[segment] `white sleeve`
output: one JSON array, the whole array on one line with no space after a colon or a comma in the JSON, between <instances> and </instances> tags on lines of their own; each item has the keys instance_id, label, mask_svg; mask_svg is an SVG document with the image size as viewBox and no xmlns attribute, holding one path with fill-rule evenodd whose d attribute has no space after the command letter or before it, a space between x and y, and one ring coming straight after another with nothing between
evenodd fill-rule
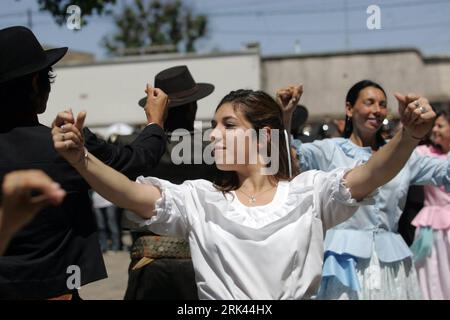
<instances>
[{"instance_id":1,"label":"white sleeve","mask_svg":"<svg viewBox=\"0 0 450 320\"><path fill-rule=\"evenodd\" d=\"M187 238L190 229L190 225L186 208L187 203L192 201L192 195L194 191L192 184L188 182L178 185L165 180L152 177L145 177L141 176L136 179L137 183L150 184L160 189L162 196L155 204L155 215L149 219L144 219L131 212L127 212L127 218L133 222L138 224L139 228L146 227L151 231L157 234L183 238Z\"/></svg>"},{"instance_id":2,"label":"white sleeve","mask_svg":"<svg viewBox=\"0 0 450 320\"><path fill-rule=\"evenodd\" d=\"M347 172L351 170L351 168L338 168L329 172L317 171L314 178L314 191L315 207L318 208L318 214L323 224L324 230L334 227L334 226L343 222L351 217L356 211L360 205L374 204L374 196L377 192L377 190L363 200L359 202L352 198L350 191L347 187L344 177Z\"/></svg>"}]
</instances>

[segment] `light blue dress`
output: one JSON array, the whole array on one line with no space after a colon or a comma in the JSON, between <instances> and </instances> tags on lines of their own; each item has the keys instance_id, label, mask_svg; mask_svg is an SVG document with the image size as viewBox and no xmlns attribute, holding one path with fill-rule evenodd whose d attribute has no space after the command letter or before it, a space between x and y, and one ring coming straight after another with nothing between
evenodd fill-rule
<instances>
[{"instance_id":1,"label":"light blue dress","mask_svg":"<svg viewBox=\"0 0 450 320\"><path fill-rule=\"evenodd\" d=\"M319 298L381 299L386 298L394 299L399 298L403 299L420 298L420 291L412 263L412 253L398 232L398 223L404 208L409 186L414 185L432 184L436 186L444 186L450 192L450 174L449 161L420 155L414 152L400 173L387 184L379 188L378 192L374 197L376 204L361 206L351 218L326 232L324 264ZM302 144L299 140L293 140L293 146L297 149L302 171L314 169L328 171L341 167L353 167L358 164L366 162L372 156L372 149L368 147L359 147L346 138L334 138ZM408 284L402 283L407 280Z\"/></svg>"}]
</instances>

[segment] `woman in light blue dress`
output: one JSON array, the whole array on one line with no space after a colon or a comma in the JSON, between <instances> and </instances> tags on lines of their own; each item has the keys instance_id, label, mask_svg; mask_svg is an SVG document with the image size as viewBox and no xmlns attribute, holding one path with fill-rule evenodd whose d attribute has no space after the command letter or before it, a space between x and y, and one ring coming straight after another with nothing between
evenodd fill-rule
<instances>
[{"instance_id":1,"label":"woman in light blue dress","mask_svg":"<svg viewBox=\"0 0 450 320\"><path fill-rule=\"evenodd\" d=\"M420 299L421 295L416 273L412 261L412 253L398 232L398 222L404 207L409 186L416 185L432 184L436 186L444 186L450 192L449 161L420 155L414 152L405 166L395 178L379 189L373 205L361 206L353 217L327 231L325 241L325 254L321 285L317 297L321 299ZM309 143L302 143L298 140L294 140L293 144L299 156L302 171L314 169L329 171L336 168L353 166L357 163L365 162L386 143L381 136L380 129L388 111L386 94L381 86L369 80L365 80L355 84L349 91L346 98L346 122L344 138L335 138ZM278 100L285 110L285 119L290 119L293 108L289 103L292 87L278 91Z\"/></svg>"}]
</instances>

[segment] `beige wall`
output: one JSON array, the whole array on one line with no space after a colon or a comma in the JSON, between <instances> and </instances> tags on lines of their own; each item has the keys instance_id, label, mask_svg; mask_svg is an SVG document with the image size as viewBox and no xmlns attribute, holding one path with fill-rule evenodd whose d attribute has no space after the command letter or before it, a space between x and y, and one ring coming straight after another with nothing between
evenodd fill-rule
<instances>
[{"instance_id":1,"label":"beige wall","mask_svg":"<svg viewBox=\"0 0 450 320\"><path fill-rule=\"evenodd\" d=\"M209 121L219 100L230 91L239 88L262 89L273 95L278 87L293 83L303 83L305 88L302 104L308 106L311 121L322 117L344 118L345 94L355 82L367 78L380 83L387 91L390 110L395 116L397 107L393 93L397 91L406 93L416 91L429 97L430 101L439 102L450 101L450 58L423 58L419 51L411 50L374 51L354 53L268 57L261 58L257 52L252 52L209 55L180 55L124 58L113 61L73 66L56 66L57 78L51 93L47 112L39 118L45 124L49 124L57 112L67 107L72 107L76 111L84 109L88 111L87 123L91 126L106 126L115 122L123 122L135 124L144 122L142 110L136 105L136 101L144 95L143 90L146 82L152 83L154 75L161 70L175 65L184 64L188 65L195 79L200 82L212 82L216 87L215 93L200 101L196 119Z\"/></svg>"},{"instance_id":2,"label":"beige wall","mask_svg":"<svg viewBox=\"0 0 450 320\"><path fill-rule=\"evenodd\" d=\"M427 87L431 101L450 101L450 58L449 60L436 63L432 63L428 64L426 68L428 74L426 78L427 80Z\"/></svg>"},{"instance_id":3,"label":"beige wall","mask_svg":"<svg viewBox=\"0 0 450 320\"><path fill-rule=\"evenodd\" d=\"M434 101L450 100L450 62L444 59L431 63L424 60L418 51L413 50L376 52L368 52L349 54L345 54L285 57L272 57L264 58L262 62L262 72L264 76L262 83L263 89L274 95L276 89L287 84L304 83L304 94L302 98L302 104L306 105L310 112L310 119L326 116L344 117L345 96L350 87L359 80L366 79L371 79L381 84L387 92L390 109L392 113L396 113L397 105L393 96L393 92L419 92Z\"/></svg>"},{"instance_id":4,"label":"beige wall","mask_svg":"<svg viewBox=\"0 0 450 320\"><path fill-rule=\"evenodd\" d=\"M259 53L250 53L196 56L186 56L176 55L161 57L137 57L120 59L113 61L84 65L55 67L57 77L51 92L47 110L39 119L44 124L49 124L59 111L69 107L73 107L74 113L85 109L88 113L86 123L93 127L100 127L119 122L131 124L140 124L146 121L143 109L137 105L137 101L145 95L144 91L146 83L153 84L153 78L161 70L178 65L187 65L194 78L198 82L209 82L215 85L215 91L209 96L198 102L197 120L211 121L210 120L218 103L224 95L237 88L246 88L257 89L261 88L260 61Z\"/></svg>"}]
</instances>

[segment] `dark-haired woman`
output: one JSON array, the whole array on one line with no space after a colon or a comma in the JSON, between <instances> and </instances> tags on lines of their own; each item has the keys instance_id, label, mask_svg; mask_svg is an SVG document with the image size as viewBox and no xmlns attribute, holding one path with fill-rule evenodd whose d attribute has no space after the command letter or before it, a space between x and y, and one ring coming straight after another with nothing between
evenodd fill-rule
<instances>
[{"instance_id":1,"label":"dark-haired woman","mask_svg":"<svg viewBox=\"0 0 450 320\"><path fill-rule=\"evenodd\" d=\"M425 113L404 106L401 111L407 131L398 133L387 145L364 165L350 169L340 168L329 172L309 171L299 175L289 150L289 138L284 128L282 109L270 96L261 91L237 90L224 97L216 110L210 136L216 165L223 175L214 184L205 180L189 180L180 185L150 177L139 177L135 183L102 163L83 148L82 125L71 127L70 141L61 139L62 130L53 128L53 138L55 147L91 185L96 191L109 200L136 213L135 219L155 233L183 237L189 241L200 299L297 299L309 297L316 292L320 279L323 254L323 231L349 218L368 195L395 176L407 160L418 142L413 136L425 134L431 127L435 114L424 99L417 99ZM148 103L157 108L166 103L167 96L158 89L148 88ZM297 91L291 102L296 104L301 96ZM82 113L78 124L84 123Z\"/></svg>"},{"instance_id":2,"label":"dark-haired woman","mask_svg":"<svg viewBox=\"0 0 450 320\"><path fill-rule=\"evenodd\" d=\"M421 299L420 287L412 260L412 253L398 232L398 222L404 206L409 186L426 184L443 185L450 189L450 178L447 173L448 165L447 160L421 156L415 152L397 176L378 190L371 205L361 206L351 218L331 229L326 233L324 263L321 286L318 297L324 299ZM374 82L366 80L356 83L349 91L346 98L346 118L345 137L329 139L302 144L298 141L294 142L301 162L300 171L315 169L330 171L340 167L347 167L366 162L385 148L386 143L381 136L380 129L388 111L386 94L382 87ZM417 97L396 95L400 103L404 103L406 98L408 104L418 112L424 111L420 103L412 102ZM288 99L290 89L277 92L287 113L291 113ZM424 135L411 135L418 143Z\"/></svg>"},{"instance_id":3,"label":"dark-haired woman","mask_svg":"<svg viewBox=\"0 0 450 320\"><path fill-rule=\"evenodd\" d=\"M424 206L411 223L417 228L415 240L411 248L414 254L414 259L423 295L425 299L450 299L450 194L442 187L438 187L431 185L424 186ZM449 108L443 108L438 114L431 135L432 144L419 146L416 150L420 155L434 157L442 161L446 161L450 148L450 112Z\"/></svg>"}]
</instances>

